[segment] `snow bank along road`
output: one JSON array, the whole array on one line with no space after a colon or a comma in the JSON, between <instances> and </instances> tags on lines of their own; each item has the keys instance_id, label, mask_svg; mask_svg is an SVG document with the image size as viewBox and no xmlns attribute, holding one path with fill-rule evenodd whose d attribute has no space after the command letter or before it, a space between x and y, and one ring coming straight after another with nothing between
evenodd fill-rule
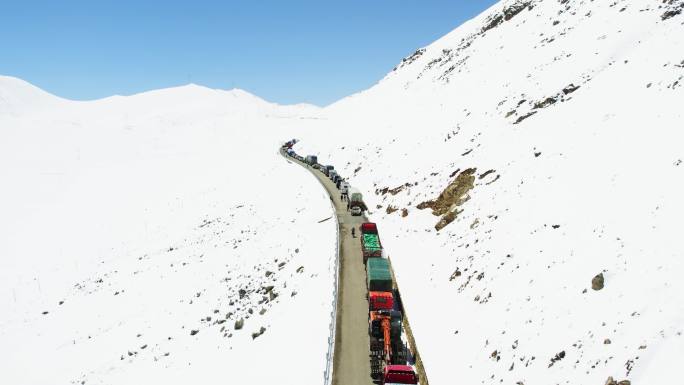
<instances>
[{"instance_id":1,"label":"snow bank along road","mask_svg":"<svg viewBox=\"0 0 684 385\"><path fill-rule=\"evenodd\" d=\"M335 213L338 220L340 237L339 242L339 279L337 297L337 315L335 337L335 347L333 359L333 385L347 385L374 384L370 374L368 323L368 302L366 296L366 274L359 239L351 237L351 229L368 220L365 216L353 216L346 210L346 203L341 200L339 191L330 179L326 178L324 174L317 172L304 163L287 156L282 150L281 153L286 159L310 170L326 189L335 208ZM404 320L404 327L411 349L416 358L415 365L420 378L420 384L427 385L427 380L405 315Z\"/></svg>"}]
</instances>

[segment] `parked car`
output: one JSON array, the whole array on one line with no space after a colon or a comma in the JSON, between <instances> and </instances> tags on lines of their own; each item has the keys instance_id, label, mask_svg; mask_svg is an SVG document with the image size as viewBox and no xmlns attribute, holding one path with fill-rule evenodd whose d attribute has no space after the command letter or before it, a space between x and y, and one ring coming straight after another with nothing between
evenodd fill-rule
<instances>
[{"instance_id":1,"label":"parked car","mask_svg":"<svg viewBox=\"0 0 684 385\"><path fill-rule=\"evenodd\" d=\"M363 210L358 206L353 206L350 211L352 216L359 216L362 214Z\"/></svg>"}]
</instances>

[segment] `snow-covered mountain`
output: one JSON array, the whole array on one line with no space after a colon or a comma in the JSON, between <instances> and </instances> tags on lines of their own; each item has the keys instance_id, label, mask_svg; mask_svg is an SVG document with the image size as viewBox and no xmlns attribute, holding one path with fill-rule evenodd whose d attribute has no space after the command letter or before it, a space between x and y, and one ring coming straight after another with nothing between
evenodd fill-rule
<instances>
[{"instance_id":1,"label":"snow-covered mountain","mask_svg":"<svg viewBox=\"0 0 684 385\"><path fill-rule=\"evenodd\" d=\"M1 78L0 92L10 97L13 113L0 112L0 178L3 182L0 191L0 257L0 306L1 382L8 384L52 384L217 383L320 382L325 368L331 305L335 228L334 221L318 222L331 216L329 201L322 187L302 169L288 166L276 152L281 136L312 111L311 107L285 107L272 105L242 91L225 92L190 86L91 102L72 102L55 98L13 78ZM296 371L291 370L301 360L308 363ZM30 104L40 97L40 107Z\"/></svg>"},{"instance_id":2,"label":"snow-covered mountain","mask_svg":"<svg viewBox=\"0 0 684 385\"><path fill-rule=\"evenodd\" d=\"M432 44L407 57L375 87L342 100L325 110L327 129L301 134L302 153L317 153L322 162L331 162L364 191L392 259L413 329L431 383L604 384L609 376L639 383L667 382L677 378L676 363L684 359L684 285L678 277L684 272L679 216L684 212L683 118L684 80L684 1L503 1ZM593 291L592 279L601 273L606 287Z\"/></svg>"},{"instance_id":3,"label":"snow-covered mountain","mask_svg":"<svg viewBox=\"0 0 684 385\"><path fill-rule=\"evenodd\" d=\"M297 152L318 154L321 162L333 164L363 192L391 258L420 352L431 384L604 384L609 376L639 383L668 383L677 378L676 364L684 358L683 247L679 242L679 216L684 210L682 107L684 100L684 1L502 1L434 43L411 54L375 86L321 110L311 106L278 106L241 91L213 90L193 85L89 102L64 101L13 78L0 77L0 206L3 240L0 244L0 303L4 308L0 331L2 379L15 384L72 383L199 382L318 383L324 366L331 290L334 226L327 199L315 180L297 167L289 167L275 151L286 138L299 137ZM235 330L237 320L244 319L244 328Z\"/></svg>"}]
</instances>

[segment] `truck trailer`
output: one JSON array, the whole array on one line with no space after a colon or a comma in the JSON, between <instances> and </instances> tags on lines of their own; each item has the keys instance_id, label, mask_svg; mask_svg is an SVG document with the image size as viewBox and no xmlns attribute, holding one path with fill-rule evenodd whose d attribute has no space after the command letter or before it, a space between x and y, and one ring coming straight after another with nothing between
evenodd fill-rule
<instances>
[{"instance_id":1,"label":"truck trailer","mask_svg":"<svg viewBox=\"0 0 684 385\"><path fill-rule=\"evenodd\" d=\"M388 260L383 258L369 258L366 265L367 279L367 286L368 292L377 291L391 292L393 288L393 283Z\"/></svg>"},{"instance_id":2,"label":"truck trailer","mask_svg":"<svg viewBox=\"0 0 684 385\"><path fill-rule=\"evenodd\" d=\"M361 234L360 239L364 264L368 261L369 258L378 257L376 258L382 257L383 249L380 239L378 234L367 233L369 234Z\"/></svg>"}]
</instances>

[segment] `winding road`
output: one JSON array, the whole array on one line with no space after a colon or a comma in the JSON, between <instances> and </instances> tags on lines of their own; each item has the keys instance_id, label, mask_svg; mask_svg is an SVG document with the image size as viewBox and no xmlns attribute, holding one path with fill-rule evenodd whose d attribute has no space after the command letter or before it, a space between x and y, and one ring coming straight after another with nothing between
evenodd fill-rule
<instances>
[{"instance_id":1,"label":"winding road","mask_svg":"<svg viewBox=\"0 0 684 385\"><path fill-rule=\"evenodd\" d=\"M288 160L310 170L326 189L334 206L339 226L340 237L339 242L339 273L335 343L332 385L374 385L373 380L370 375L370 361L368 327L368 303L366 297L366 274L359 239L350 235L352 227L358 228L361 223L367 221L366 216L352 216L346 209L346 201L341 201L339 191L333 183L325 175L302 162L288 156L281 149L281 154ZM422 369L422 364L418 363L419 376ZM421 384L427 385L421 374ZM409 337L413 346L412 336Z\"/></svg>"}]
</instances>

